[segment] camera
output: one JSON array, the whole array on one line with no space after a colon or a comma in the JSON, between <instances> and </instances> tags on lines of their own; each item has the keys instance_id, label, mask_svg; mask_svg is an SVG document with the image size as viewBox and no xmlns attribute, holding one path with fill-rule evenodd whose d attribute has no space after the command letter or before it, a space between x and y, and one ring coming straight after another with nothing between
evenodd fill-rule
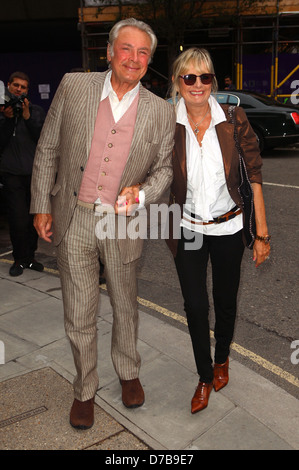
<instances>
[{"instance_id":1,"label":"camera","mask_svg":"<svg viewBox=\"0 0 299 470\"><path fill-rule=\"evenodd\" d=\"M8 107L12 107L14 113L14 117L17 118L21 116L22 116L23 108L23 104L26 97L27 99L27 95L25 94L19 95L21 96L16 96L12 94L7 90L9 89L5 89L5 91L3 95L1 93L0 100L0 108L6 109Z\"/></svg>"},{"instance_id":2,"label":"camera","mask_svg":"<svg viewBox=\"0 0 299 470\"><path fill-rule=\"evenodd\" d=\"M10 106L13 109L14 113L14 117L20 117L22 114L23 110L23 106L24 100L27 96L26 94L23 94L19 96L13 96L10 98L7 96L5 96L5 98L4 109Z\"/></svg>"}]
</instances>

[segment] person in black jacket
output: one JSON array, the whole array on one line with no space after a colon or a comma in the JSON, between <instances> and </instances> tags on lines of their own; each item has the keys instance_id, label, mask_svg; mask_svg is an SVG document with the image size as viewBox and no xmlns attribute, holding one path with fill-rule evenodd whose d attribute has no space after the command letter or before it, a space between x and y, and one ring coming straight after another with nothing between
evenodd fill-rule
<instances>
[{"instance_id":1,"label":"person in black jacket","mask_svg":"<svg viewBox=\"0 0 299 470\"><path fill-rule=\"evenodd\" d=\"M33 161L36 147L45 118L45 112L41 107L31 104L27 98L29 87L29 77L22 72L15 72L9 77L4 106L0 104L0 170L2 175L3 187L14 260L9 272L11 276L20 276L25 268L42 271L44 266L33 258L37 248L38 236L33 224L33 216L29 214L30 202L30 190Z\"/></svg>"}]
</instances>

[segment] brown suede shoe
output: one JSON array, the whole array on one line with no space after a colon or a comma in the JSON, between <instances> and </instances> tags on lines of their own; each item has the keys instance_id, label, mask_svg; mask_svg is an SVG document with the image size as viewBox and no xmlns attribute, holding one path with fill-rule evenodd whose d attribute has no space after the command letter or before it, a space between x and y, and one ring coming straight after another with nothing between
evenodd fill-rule
<instances>
[{"instance_id":1,"label":"brown suede shoe","mask_svg":"<svg viewBox=\"0 0 299 470\"><path fill-rule=\"evenodd\" d=\"M138 378L131 380L120 380L122 388L122 400L124 405L128 408L134 408L142 406L144 402L144 392L141 384Z\"/></svg>"},{"instance_id":2,"label":"brown suede shoe","mask_svg":"<svg viewBox=\"0 0 299 470\"><path fill-rule=\"evenodd\" d=\"M197 388L191 402L191 412L192 414L197 413L197 412L202 410L208 406L209 397L212 389L213 387L213 382L209 383L199 382Z\"/></svg>"},{"instance_id":3,"label":"brown suede shoe","mask_svg":"<svg viewBox=\"0 0 299 470\"><path fill-rule=\"evenodd\" d=\"M88 429L92 427L94 423L94 398L83 402L76 399L74 401L71 409L70 416L70 423L74 428L84 430Z\"/></svg>"},{"instance_id":4,"label":"brown suede shoe","mask_svg":"<svg viewBox=\"0 0 299 470\"><path fill-rule=\"evenodd\" d=\"M227 358L226 362L222 364L214 364L214 388L216 392L223 388L228 384L229 378L228 370L229 366L229 358Z\"/></svg>"}]
</instances>

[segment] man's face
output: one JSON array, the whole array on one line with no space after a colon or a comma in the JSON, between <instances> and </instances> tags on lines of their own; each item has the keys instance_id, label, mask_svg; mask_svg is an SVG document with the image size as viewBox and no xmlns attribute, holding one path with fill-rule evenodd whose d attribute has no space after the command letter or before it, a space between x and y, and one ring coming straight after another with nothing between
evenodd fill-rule
<instances>
[{"instance_id":1,"label":"man's face","mask_svg":"<svg viewBox=\"0 0 299 470\"><path fill-rule=\"evenodd\" d=\"M15 96L20 96L23 94L27 94L28 92L28 84L27 80L24 80L17 77L16 77L11 81L13 82L8 82L8 89L11 94Z\"/></svg>"},{"instance_id":2,"label":"man's face","mask_svg":"<svg viewBox=\"0 0 299 470\"><path fill-rule=\"evenodd\" d=\"M129 88L132 90L146 73L151 54L151 40L147 33L144 32L135 27L128 27L126 26L121 29L117 38L114 42L113 49L113 56L111 56L108 46L107 55L108 59L111 63L113 81L119 85L125 84L129 84Z\"/></svg>"}]
</instances>

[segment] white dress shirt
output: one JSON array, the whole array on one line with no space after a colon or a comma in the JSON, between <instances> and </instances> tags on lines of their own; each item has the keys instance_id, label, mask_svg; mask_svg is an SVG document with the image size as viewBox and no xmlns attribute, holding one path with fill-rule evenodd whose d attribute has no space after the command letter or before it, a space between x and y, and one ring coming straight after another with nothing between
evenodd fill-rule
<instances>
[{"instance_id":1,"label":"white dress shirt","mask_svg":"<svg viewBox=\"0 0 299 470\"><path fill-rule=\"evenodd\" d=\"M191 223L195 221L202 221L207 222L231 210L235 205L228 191L226 181L222 155L215 127L218 124L226 120L225 113L214 97L210 96L209 101L211 112L211 120L209 128L207 128L200 146L189 122L184 99L180 99L177 105L177 122L185 126L186 130L187 180L187 194L181 224L182 226L207 235L226 235L235 233L243 228L242 213L230 220L219 224L202 225ZM196 218L192 217L191 214L196 214Z\"/></svg>"},{"instance_id":2,"label":"white dress shirt","mask_svg":"<svg viewBox=\"0 0 299 470\"><path fill-rule=\"evenodd\" d=\"M131 90L125 94L121 100L119 101L118 97L116 93L113 89L111 83L111 77L112 71L109 71L105 79L101 97L101 102L108 96L109 96L110 103L113 115L115 122L117 122L124 114L128 109L132 103L134 99L139 92L140 82Z\"/></svg>"}]
</instances>

